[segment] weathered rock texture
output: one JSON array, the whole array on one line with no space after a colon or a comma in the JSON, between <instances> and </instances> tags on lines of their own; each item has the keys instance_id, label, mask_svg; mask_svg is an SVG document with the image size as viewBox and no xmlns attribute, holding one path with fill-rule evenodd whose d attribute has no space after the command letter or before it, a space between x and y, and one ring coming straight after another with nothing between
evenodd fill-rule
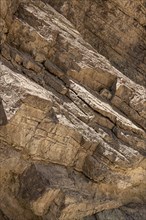
<instances>
[{"instance_id":1,"label":"weathered rock texture","mask_svg":"<svg viewBox=\"0 0 146 220\"><path fill-rule=\"evenodd\" d=\"M130 1L129 5L125 5L127 1L89 1L43 1L39 0L19 1L2 0L0 9L1 29L0 98L0 200L0 219L27 220L114 220L145 219L146 210L146 97L145 78L146 74L145 65L145 15L142 11L146 9L143 1ZM114 63L120 67L121 72L111 65ZM112 64L104 57L98 53L106 55L112 62ZM127 28L131 25L131 32L127 32ZM138 67L138 61L142 66L143 70ZM116 48L111 49L111 41ZM138 49L136 56L133 47ZM141 11L136 10L140 4ZM132 24L134 19L137 25Z\"/></svg>"},{"instance_id":2,"label":"weathered rock texture","mask_svg":"<svg viewBox=\"0 0 146 220\"><path fill-rule=\"evenodd\" d=\"M50 4L56 9L70 20L76 27L80 32L84 38L86 40L99 52L110 60L112 64L129 77L133 80L141 84L146 86L146 0L78 0L44 0L42 1L47 2Z\"/></svg>"}]
</instances>

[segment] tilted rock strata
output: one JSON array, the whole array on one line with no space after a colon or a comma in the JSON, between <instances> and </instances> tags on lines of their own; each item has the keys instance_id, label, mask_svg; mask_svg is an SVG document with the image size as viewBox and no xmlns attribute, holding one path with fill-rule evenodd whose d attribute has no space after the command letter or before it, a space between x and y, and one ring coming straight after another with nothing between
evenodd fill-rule
<instances>
[{"instance_id":1,"label":"tilted rock strata","mask_svg":"<svg viewBox=\"0 0 146 220\"><path fill-rule=\"evenodd\" d=\"M97 1L93 0L79 0L81 1L73 0L42 0L50 4L68 19L72 22L86 40L96 49L103 55L109 59L115 67L116 67L129 77L142 85L146 86L146 4L145 0L135 0L137 1L129 0L101 0Z\"/></svg>"},{"instance_id":2,"label":"tilted rock strata","mask_svg":"<svg viewBox=\"0 0 146 220\"><path fill-rule=\"evenodd\" d=\"M51 220L58 219L63 220L82 219L86 216L96 215L90 218L102 219L113 209L118 217L124 215L116 213L129 203L141 204L146 202L146 119L146 89L132 81L116 69L89 44L85 42L79 33L68 20L43 1L31 1L20 4L14 16L9 12L11 19L6 36L1 45L0 96L2 100L0 106L1 115L0 140L1 157L0 161L1 193L0 214L3 219L47 219Z\"/></svg>"}]
</instances>

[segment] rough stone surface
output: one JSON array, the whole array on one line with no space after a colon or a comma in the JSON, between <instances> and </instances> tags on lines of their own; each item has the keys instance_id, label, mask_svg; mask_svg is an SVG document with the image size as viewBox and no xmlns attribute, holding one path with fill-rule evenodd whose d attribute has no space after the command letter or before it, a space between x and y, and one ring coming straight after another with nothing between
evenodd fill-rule
<instances>
[{"instance_id":1,"label":"rough stone surface","mask_svg":"<svg viewBox=\"0 0 146 220\"><path fill-rule=\"evenodd\" d=\"M144 0L118 1L113 0L99 1L85 0L87 1L63 0L56 1L46 0L17 1L1 0L0 5L0 87L0 219L5 220L123 220L144 220L146 215L146 97L145 78L146 74L145 63L145 4Z\"/></svg>"},{"instance_id":2,"label":"rough stone surface","mask_svg":"<svg viewBox=\"0 0 146 220\"><path fill-rule=\"evenodd\" d=\"M74 0L43 0L51 5L68 19L72 22L86 40L99 52L110 60L115 67L117 68L133 80L145 86L146 86L146 4L145 0L103 0L97 0L99 1L91 0L80 1Z\"/></svg>"},{"instance_id":3,"label":"rough stone surface","mask_svg":"<svg viewBox=\"0 0 146 220\"><path fill-rule=\"evenodd\" d=\"M118 220L144 220L146 215L146 206L141 204L135 204L131 203L126 206L122 206L122 207L118 209L114 209L106 211L103 211L93 216L85 217L84 220Z\"/></svg>"}]
</instances>

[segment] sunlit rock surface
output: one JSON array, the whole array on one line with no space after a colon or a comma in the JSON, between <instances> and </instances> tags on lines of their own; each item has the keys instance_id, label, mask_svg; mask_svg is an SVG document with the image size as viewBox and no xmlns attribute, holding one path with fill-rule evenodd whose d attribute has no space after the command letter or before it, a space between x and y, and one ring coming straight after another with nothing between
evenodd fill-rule
<instances>
[{"instance_id":1,"label":"sunlit rock surface","mask_svg":"<svg viewBox=\"0 0 146 220\"><path fill-rule=\"evenodd\" d=\"M146 215L146 96L145 39L146 31L145 1L116 1L112 0L102 1L77 1L73 0L69 1L62 0L56 1L42 0L21 1L1 0L0 5L0 60L0 190L0 219L5 220L101 220L127 220L131 219L138 220L144 220Z\"/></svg>"}]
</instances>

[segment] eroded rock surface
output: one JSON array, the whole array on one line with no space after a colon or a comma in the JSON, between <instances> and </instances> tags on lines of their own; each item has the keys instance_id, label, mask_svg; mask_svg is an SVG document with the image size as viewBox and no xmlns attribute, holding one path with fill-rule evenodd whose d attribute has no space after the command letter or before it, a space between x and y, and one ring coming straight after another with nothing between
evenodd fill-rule
<instances>
[{"instance_id":1,"label":"eroded rock surface","mask_svg":"<svg viewBox=\"0 0 146 220\"><path fill-rule=\"evenodd\" d=\"M145 17L142 11L136 11L139 5L144 6L144 2L137 1L136 5L132 0L125 10L124 4L119 1L85 1L82 8L83 1L46 1L37 0L13 2L6 0L2 0L0 18L4 25L1 29L0 80L0 192L0 219L27 220L85 220L145 219L146 189L146 88L141 85L145 85L145 65L143 73L137 72L139 78L135 79L135 73L124 72L122 68L117 69L104 57L100 53L104 54L108 48L107 58L115 63L115 53L111 56L111 31L110 27L116 19L111 17L114 12L118 19L118 27L124 25L127 29L129 24L124 21L128 17L131 23L135 18L138 25L136 32L145 34ZM133 69L134 55L129 62L125 54L133 41L140 43L142 42L134 36L128 39L124 37L124 29L120 37L127 43L120 54L124 68ZM95 22L98 27L100 18L104 17L103 27L106 32L103 36L106 43L103 47L95 34L93 39L89 28L96 32ZM97 12L101 11L102 6L102 13L96 17ZM93 44L92 40L97 42L98 46ZM106 12L111 8L112 14ZM141 59L140 52L136 55ZM120 48L115 44L116 50ZM101 44L102 51L98 49ZM86 18L89 22L87 27ZM81 17L85 19L79 21Z\"/></svg>"},{"instance_id":2,"label":"eroded rock surface","mask_svg":"<svg viewBox=\"0 0 146 220\"><path fill-rule=\"evenodd\" d=\"M106 211L103 211L93 216L85 217L84 220L118 220L116 219L123 220L139 220L143 219L144 220L146 215L146 205L136 204L131 203L126 206L122 206L122 207L118 209L114 209Z\"/></svg>"},{"instance_id":3,"label":"eroded rock surface","mask_svg":"<svg viewBox=\"0 0 146 220\"><path fill-rule=\"evenodd\" d=\"M73 0L42 0L45 2L49 3L57 10L71 21L76 27L80 32L84 38L86 40L99 52L110 60L115 67L117 68L133 80L145 86L146 86L146 22L146 4L145 0L123 0L125 1L117 0L97 0L99 1L91 0L79 0L81 1Z\"/></svg>"}]
</instances>

